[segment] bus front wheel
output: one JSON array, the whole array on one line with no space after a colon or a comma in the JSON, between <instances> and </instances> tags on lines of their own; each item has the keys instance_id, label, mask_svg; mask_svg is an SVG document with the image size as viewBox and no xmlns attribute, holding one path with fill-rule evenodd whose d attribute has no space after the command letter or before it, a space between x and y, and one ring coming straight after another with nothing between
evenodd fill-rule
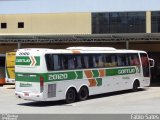
<instances>
[{"instance_id":1,"label":"bus front wheel","mask_svg":"<svg viewBox=\"0 0 160 120\"><path fill-rule=\"evenodd\" d=\"M69 88L66 94L66 103L69 103L67 104L72 103L76 101L76 98L77 94L75 89L74 88L70 88L70 90Z\"/></svg>"},{"instance_id":2,"label":"bus front wheel","mask_svg":"<svg viewBox=\"0 0 160 120\"><path fill-rule=\"evenodd\" d=\"M139 85L140 87L139 82L137 79L133 84L133 88L131 89L135 92L139 90L138 89Z\"/></svg>"},{"instance_id":3,"label":"bus front wheel","mask_svg":"<svg viewBox=\"0 0 160 120\"><path fill-rule=\"evenodd\" d=\"M80 88L78 95L79 100L82 101L87 99L89 95L89 92L87 87L84 86Z\"/></svg>"}]
</instances>

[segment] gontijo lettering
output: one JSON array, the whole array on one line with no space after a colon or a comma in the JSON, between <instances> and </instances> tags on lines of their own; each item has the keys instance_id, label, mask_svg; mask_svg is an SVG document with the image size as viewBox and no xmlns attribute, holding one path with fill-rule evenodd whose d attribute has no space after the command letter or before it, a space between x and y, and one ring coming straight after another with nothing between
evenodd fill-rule
<instances>
[{"instance_id":1,"label":"gontijo lettering","mask_svg":"<svg viewBox=\"0 0 160 120\"><path fill-rule=\"evenodd\" d=\"M29 59L16 59L16 62L27 62L28 63L29 62L30 64L31 60Z\"/></svg>"},{"instance_id":2,"label":"gontijo lettering","mask_svg":"<svg viewBox=\"0 0 160 120\"><path fill-rule=\"evenodd\" d=\"M133 68L130 68L126 69L122 69L118 70L118 73L119 75L124 74L132 74L136 72L137 71Z\"/></svg>"}]
</instances>

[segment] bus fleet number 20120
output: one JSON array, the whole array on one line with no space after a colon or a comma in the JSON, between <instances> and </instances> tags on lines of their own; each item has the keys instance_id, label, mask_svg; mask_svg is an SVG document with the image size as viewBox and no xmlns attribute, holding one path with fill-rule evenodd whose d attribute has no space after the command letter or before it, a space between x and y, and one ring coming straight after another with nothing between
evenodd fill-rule
<instances>
[{"instance_id":1,"label":"bus fleet number 20120","mask_svg":"<svg viewBox=\"0 0 160 120\"><path fill-rule=\"evenodd\" d=\"M66 74L50 74L49 76L48 74L48 79L51 80L63 80L68 78L68 75Z\"/></svg>"}]
</instances>

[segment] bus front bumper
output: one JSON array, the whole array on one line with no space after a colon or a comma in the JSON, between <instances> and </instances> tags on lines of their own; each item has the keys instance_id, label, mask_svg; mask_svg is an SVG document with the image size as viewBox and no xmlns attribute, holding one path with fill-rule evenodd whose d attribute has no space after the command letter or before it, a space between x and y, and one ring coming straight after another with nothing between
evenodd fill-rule
<instances>
[{"instance_id":1,"label":"bus front bumper","mask_svg":"<svg viewBox=\"0 0 160 120\"><path fill-rule=\"evenodd\" d=\"M26 100L39 101L45 101L43 95L43 93L35 93L23 92L19 92L15 91L15 94L17 98L21 98Z\"/></svg>"}]
</instances>

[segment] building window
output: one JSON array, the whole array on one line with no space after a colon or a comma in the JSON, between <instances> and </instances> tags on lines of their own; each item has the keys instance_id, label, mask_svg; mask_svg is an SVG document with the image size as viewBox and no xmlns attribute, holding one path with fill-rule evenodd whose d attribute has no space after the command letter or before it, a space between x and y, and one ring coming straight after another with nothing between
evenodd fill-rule
<instances>
[{"instance_id":1,"label":"building window","mask_svg":"<svg viewBox=\"0 0 160 120\"><path fill-rule=\"evenodd\" d=\"M151 27L152 33L159 33L160 31L160 11L154 11L152 12L151 13Z\"/></svg>"},{"instance_id":2,"label":"building window","mask_svg":"<svg viewBox=\"0 0 160 120\"><path fill-rule=\"evenodd\" d=\"M94 34L98 33L96 34L100 33L102 34L105 33L109 33L110 32L109 25L109 13L93 13L92 16L92 33L96 33Z\"/></svg>"},{"instance_id":3,"label":"building window","mask_svg":"<svg viewBox=\"0 0 160 120\"><path fill-rule=\"evenodd\" d=\"M146 16L145 12L108 12L110 13L105 12L103 13L92 13L92 33L95 34L112 33L145 33L146 31Z\"/></svg>"},{"instance_id":4,"label":"building window","mask_svg":"<svg viewBox=\"0 0 160 120\"><path fill-rule=\"evenodd\" d=\"M18 28L24 28L24 22L18 22Z\"/></svg>"},{"instance_id":5,"label":"building window","mask_svg":"<svg viewBox=\"0 0 160 120\"><path fill-rule=\"evenodd\" d=\"M1 23L1 28L3 29L7 28L7 23Z\"/></svg>"}]
</instances>

